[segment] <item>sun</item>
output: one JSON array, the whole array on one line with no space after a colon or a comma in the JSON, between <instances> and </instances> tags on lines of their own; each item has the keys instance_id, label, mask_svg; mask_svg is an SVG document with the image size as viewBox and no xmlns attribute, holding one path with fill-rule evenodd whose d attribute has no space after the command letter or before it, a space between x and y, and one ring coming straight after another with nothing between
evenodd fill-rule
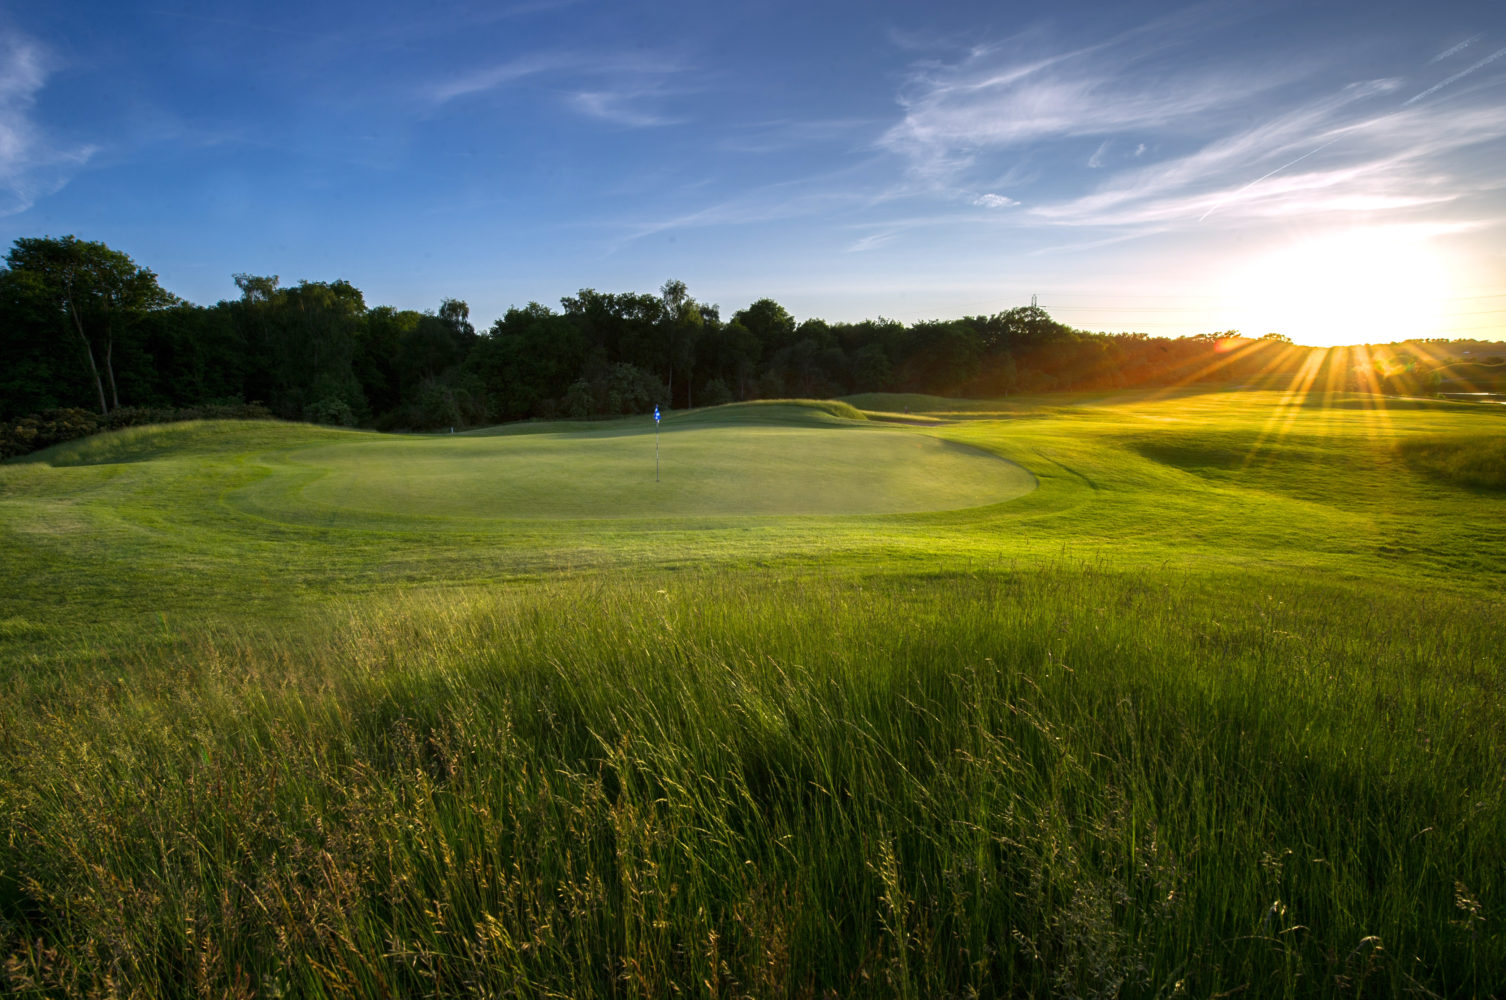
<instances>
[{"instance_id":1,"label":"sun","mask_svg":"<svg viewBox=\"0 0 1506 1000\"><path fill-rule=\"evenodd\" d=\"M1236 321L1234 325L1249 337L1278 332L1303 345L1324 346L1384 343L1442 335L1451 290L1444 257L1426 236L1394 228L1365 228L1309 238L1271 250L1233 269L1226 282L1224 298Z\"/></svg>"}]
</instances>

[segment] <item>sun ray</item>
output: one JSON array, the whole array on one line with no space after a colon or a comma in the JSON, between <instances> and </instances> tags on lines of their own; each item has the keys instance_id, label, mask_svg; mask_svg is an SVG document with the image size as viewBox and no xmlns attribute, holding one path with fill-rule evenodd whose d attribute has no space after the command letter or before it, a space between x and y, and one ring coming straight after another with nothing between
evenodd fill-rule
<instances>
[{"instance_id":1,"label":"sun ray","mask_svg":"<svg viewBox=\"0 0 1506 1000\"><path fill-rule=\"evenodd\" d=\"M1270 340L1239 338L1226 338L1217 342L1213 348L1217 356L1211 360L1206 358L1194 359L1181 367L1180 371L1146 397L1148 402L1156 402L1170 397L1190 385L1207 379L1212 375L1248 358L1252 354L1270 350L1279 345L1278 361L1304 349ZM1278 366L1268 363L1263 370L1267 373L1279 373Z\"/></svg>"},{"instance_id":2,"label":"sun ray","mask_svg":"<svg viewBox=\"0 0 1506 1000\"><path fill-rule=\"evenodd\" d=\"M1390 431L1390 415L1386 406L1384 393L1378 379L1378 365L1387 362L1383 356L1379 360L1369 344L1350 349L1359 355L1362 363L1355 368L1362 373L1364 378L1362 401L1369 415L1373 415L1376 419L1366 419L1364 428L1367 436L1374 440L1379 436L1378 425L1384 425L1385 430Z\"/></svg>"},{"instance_id":3,"label":"sun ray","mask_svg":"<svg viewBox=\"0 0 1506 1000\"><path fill-rule=\"evenodd\" d=\"M1324 380L1321 392L1321 427L1325 437L1331 435L1338 420L1338 408L1335 401L1346 391L1352 350L1345 348L1328 348L1324 354Z\"/></svg>"},{"instance_id":4,"label":"sun ray","mask_svg":"<svg viewBox=\"0 0 1506 1000\"><path fill-rule=\"evenodd\" d=\"M1267 441L1274 437L1278 440L1283 439L1299 413L1305 398L1318 375L1326 352L1315 350L1309 352L1304 359L1300 368L1289 384L1287 390L1278 401L1271 415L1266 421L1246 457L1244 465L1248 466Z\"/></svg>"}]
</instances>

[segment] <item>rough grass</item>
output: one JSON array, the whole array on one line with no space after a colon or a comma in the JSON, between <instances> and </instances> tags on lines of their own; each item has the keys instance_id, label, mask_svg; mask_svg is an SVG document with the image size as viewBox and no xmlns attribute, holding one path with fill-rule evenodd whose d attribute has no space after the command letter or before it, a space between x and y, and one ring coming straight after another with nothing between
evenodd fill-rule
<instances>
[{"instance_id":1,"label":"rough grass","mask_svg":"<svg viewBox=\"0 0 1506 1000\"><path fill-rule=\"evenodd\" d=\"M1444 481L1471 488L1500 491L1506 490L1506 435L1467 435L1463 436L1432 436L1403 440L1398 447L1407 464Z\"/></svg>"},{"instance_id":2,"label":"rough grass","mask_svg":"<svg viewBox=\"0 0 1506 1000\"><path fill-rule=\"evenodd\" d=\"M260 450L282 450L321 441L346 440L360 433L306 424L292 424L270 421L207 421L199 420L124 428L60 444L31 454L13 462L11 466L27 464L61 467L108 465L211 455L236 456Z\"/></svg>"},{"instance_id":3,"label":"rough grass","mask_svg":"<svg viewBox=\"0 0 1506 1000\"><path fill-rule=\"evenodd\" d=\"M1274 393L1040 402L1029 421L979 419L892 432L955 441L1021 462L1041 487L1010 502L966 510L881 516L523 521L304 508L293 474L332 475L317 453L366 439L295 427L212 428L158 452L130 437L111 461L69 464L71 451L0 469L0 951L0 991L19 995L266 996L654 995L1491 996L1506 990L1506 778L1500 643L1506 563L1495 498L1418 470L1402 457L1410 440L1491 438L1502 425L1483 409L1389 412L1370 406L1307 408ZM462 460L449 440L395 439Z\"/></svg>"}]
</instances>

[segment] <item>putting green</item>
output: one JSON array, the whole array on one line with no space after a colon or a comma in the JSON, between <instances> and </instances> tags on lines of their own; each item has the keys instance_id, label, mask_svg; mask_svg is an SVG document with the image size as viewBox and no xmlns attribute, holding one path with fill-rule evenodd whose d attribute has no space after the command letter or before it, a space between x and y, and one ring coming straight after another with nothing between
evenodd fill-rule
<instances>
[{"instance_id":1,"label":"putting green","mask_svg":"<svg viewBox=\"0 0 1506 1000\"><path fill-rule=\"evenodd\" d=\"M618 423L600 429L474 437L399 438L371 436L303 449L286 456L284 470L254 487L263 513L273 506L271 492L295 507L378 515L515 519L908 513L985 506L1034 490L1035 478L1021 467L985 451L937 439L917 431L860 426L761 426L742 423L731 426L694 424L659 434L659 481L655 482L655 435L651 430L625 429Z\"/></svg>"}]
</instances>

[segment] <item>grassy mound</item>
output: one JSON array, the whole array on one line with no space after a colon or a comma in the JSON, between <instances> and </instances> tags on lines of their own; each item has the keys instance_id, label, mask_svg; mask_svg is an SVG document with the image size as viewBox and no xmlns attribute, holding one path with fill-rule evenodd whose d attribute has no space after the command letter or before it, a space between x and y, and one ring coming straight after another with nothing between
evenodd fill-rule
<instances>
[{"instance_id":1,"label":"grassy mound","mask_svg":"<svg viewBox=\"0 0 1506 1000\"><path fill-rule=\"evenodd\" d=\"M1405 439L1398 446L1398 451L1409 465L1437 479L1468 488L1501 491L1506 489L1506 436L1493 434L1469 436L1430 436Z\"/></svg>"},{"instance_id":2,"label":"grassy mound","mask_svg":"<svg viewBox=\"0 0 1506 1000\"><path fill-rule=\"evenodd\" d=\"M788 399L784 400L762 400L728 404L671 415L669 424L718 424L745 423L826 426L868 419L861 410L846 402L835 400Z\"/></svg>"},{"instance_id":3,"label":"grassy mound","mask_svg":"<svg viewBox=\"0 0 1506 1000\"><path fill-rule=\"evenodd\" d=\"M360 433L307 424L270 421L196 420L125 428L67 442L33 453L11 464L18 465L32 463L61 467L103 465L186 458L211 454L230 455L266 450L281 450L350 437Z\"/></svg>"},{"instance_id":4,"label":"grassy mound","mask_svg":"<svg viewBox=\"0 0 1506 1000\"><path fill-rule=\"evenodd\" d=\"M1002 400L967 400L913 393L865 393L843 397L843 401L860 410L887 413L904 413L921 414L1007 411L1010 407L1010 402Z\"/></svg>"}]
</instances>

